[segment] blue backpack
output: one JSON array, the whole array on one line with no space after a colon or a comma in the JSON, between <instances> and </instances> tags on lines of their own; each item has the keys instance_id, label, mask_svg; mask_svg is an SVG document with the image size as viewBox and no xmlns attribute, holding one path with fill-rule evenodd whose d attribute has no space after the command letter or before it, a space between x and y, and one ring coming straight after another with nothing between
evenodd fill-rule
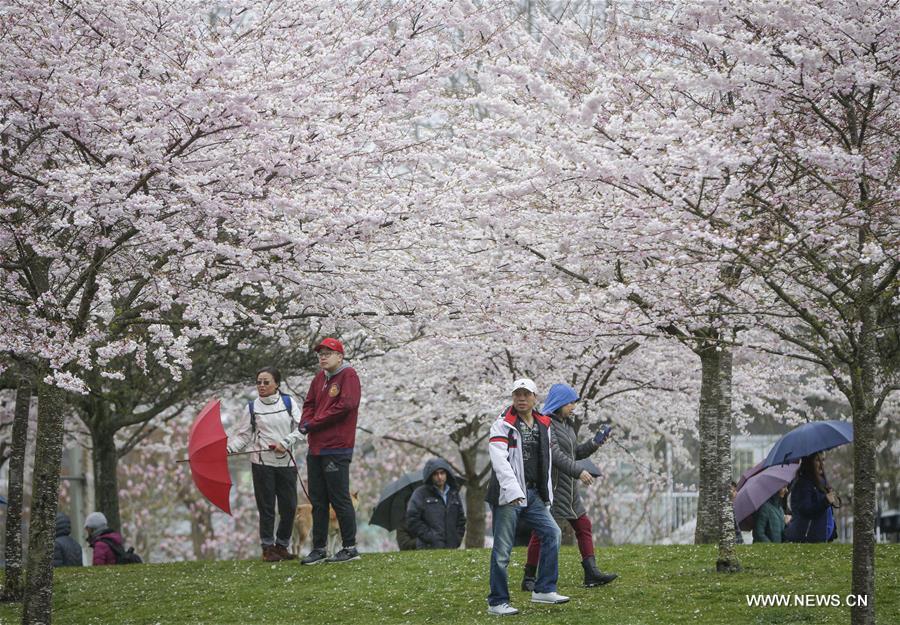
<instances>
[{"instance_id":1,"label":"blue backpack","mask_svg":"<svg viewBox=\"0 0 900 625\"><path fill-rule=\"evenodd\" d=\"M248 404L249 414L250 412L251 432L255 434L256 428L256 419L254 409L254 404L255 400L250 400ZM292 415L292 400L289 395L280 393L280 396L284 404L289 415Z\"/></svg>"}]
</instances>

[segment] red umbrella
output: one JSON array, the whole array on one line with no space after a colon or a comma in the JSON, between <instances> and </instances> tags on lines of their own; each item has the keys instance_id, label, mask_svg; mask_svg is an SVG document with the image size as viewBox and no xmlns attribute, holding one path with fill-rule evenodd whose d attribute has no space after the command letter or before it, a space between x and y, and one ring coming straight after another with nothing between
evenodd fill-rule
<instances>
[{"instance_id":1,"label":"red umbrella","mask_svg":"<svg viewBox=\"0 0 900 625\"><path fill-rule=\"evenodd\" d=\"M232 484L227 461L227 436L221 423L219 399L212 399L200 412L190 430L188 448L188 459L194 484L208 500L228 514L231 515L229 497Z\"/></svg>"}]
</instances>

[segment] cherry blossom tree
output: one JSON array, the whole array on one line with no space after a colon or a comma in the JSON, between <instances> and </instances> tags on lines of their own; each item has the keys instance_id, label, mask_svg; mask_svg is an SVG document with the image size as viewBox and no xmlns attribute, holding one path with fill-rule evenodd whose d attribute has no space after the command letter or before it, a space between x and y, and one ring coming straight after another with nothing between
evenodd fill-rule
<instances>
[{"instance_id":1,"label":"cherry blossom tree","mask_svg":"<svg viewBox=\"0 0 900 625\"><path fill-rule=\"evenodd\" d=\"M504 198L567 197L566 212L609 218L610 231L645 255L646 263L670 274L708 264L706 283L727 272L726 289L711 289L734 326L762 326L783 343L762 346L819 365L850 403L854 422L854 591L873 597L874 421L898 382L895 364L897 292L896 101L897 7L836 1L799 6L770 2L741 5L725 2L616 5L605 14L605 28L585 29L574 20L533 18L532 44L519 36L495 48L479 100L493 118L483 126L506 139L505 162L529 162L526 174L502 168ZM852 610L854 623L874 622L872 602ZM734 343L733 330L715 342ZM664 295L657 288L638 295Z\"/></svg>"},{"instance_id":2,"label":"cherry blossom tree","mask_svg":"<svg viewBox=\"0 0 900 625\"><path fill-rule=\"evenodd\" d=\"M788 12L774 2L743 12L728 6L684 6L666 31L675 47L657 46L659 26L651 37L642 24L636 24L647 50L682 54L695 62L668 73L649 67L656 77L643 86L655 97L630 103L630 109L660 123L679 138L654 163L652 155L638 159L642 171L656 173L675 187L719 189L721 194L716 210L704 209L678 198L671 203L686 218L677 220L699 236L707 232L720 251L753 275L753 307L742 306L764 327L795 348L789 353L822 366L850 404L854 422L854 592L874 597L874 422L889 393L898 387L896 315L898 269L896 215L896 171L891 145L895 146L898 114L890 96L896 85L896 8L835 2ZM621 150L635 145L626 137L634 127L627 123L609 139L624 160L634 159ZM874 605L853 609L853 622L874 622ZM669 93L674 97L661 107L658 95ZM764 285L769 296L760 298L759 285ZM695 112L694 119L681 114L689 109Z\"/></svg>"},{"instance_id":3,"label":"cherry blossom tree","mask_svg":"<svg viewBox=\"0 0 900 625\"><path fill-rule=\"evenodd\" d=\"M446 219L457 228L469 231L476 225L483 231L475 239L496 245L497 255L516 259L503 266L502 278L511 277L521 290L530 282L545 288L545 280L553 280L560 295L576 301L566 309L571 335L672 336L697 353L702 361L700 426L702 446L701 479L701 518L711 522L698 525L720 541L720 566L725 569L738 568L732 541L731 505L727 495L730 476L731 386L730 346L735 330L727 320L727 293L736 286L730 265L713 266L685 247L676 251L685 257L677 267L658 261L663 249L624 239L616 227L631 228L643 218L636 210L603 207L600 211L557 164L573 157L564 139L579 140L563 126L557 135L559 109L565 105L556 86L545 78L546 66L558 62L548 59L548 45L554 45L541 24L560 30L557 18L538 12L519 13L514 6L507 13L499 12L496 31L507 21L522 21L493 39L479 65L468 68L478 88L456 94L464 102L487 112L484 117L467 115L453 117L454 133L464 136L469 144L454 157L459 168L466 168L468 186L459 193L472 196L476 201L457 200L462 210ZM502 274L495 270L481 290L513 309L517 300L502 298L490 282ZM502 303L491 303L500 315L507 313ZM575 211L568 208L573 201L582 203ZM475 295L471 286L461 297ZM568 70L564 56L559 63ZM559 286L557 278L570 282Z\"/></svg>"},{"instance_id":4,"label":"cherry blossom tree","mask_svg":"<svg viewBox=\"0 0 900 625\"><path fill-rule=\"evenodd\" d=\"M86 3L73 6L18 2L5 10L0 35L2 57L16 60L2 68L2 258L3 340L0 351L31 356L40 362L38 459L24 622L49 622L51 581L49 560L62 428L63 392L85 393L89 375L122 379L115 359L128 355L141 366L152 360L178 380L191 364L191 341L204 336L221 342L226 329L243 320L263 329L274 320L324 314L345 315L354 301L377 304L376 314L404 305L374 293L362 298L370 276L341 271L351 242L388 229L406 207L409 181L394 174L410 166L403 154L417 142L408 114L428 98L426 75L444 71L442 48L454 46L443 25L467 18L453 3L393 5L269 5L208 12L202 3L167 7ZM288 300L286 310L248 308L243 302L261 296Z\"/></svg>"}]
</instances>

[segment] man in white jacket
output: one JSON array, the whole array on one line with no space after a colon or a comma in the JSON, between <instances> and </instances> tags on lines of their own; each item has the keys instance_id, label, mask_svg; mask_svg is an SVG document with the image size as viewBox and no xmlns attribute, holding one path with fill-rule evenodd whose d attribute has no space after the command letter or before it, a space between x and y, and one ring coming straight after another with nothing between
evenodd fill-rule
<instances>
[{"instance_id":1,"label":"man in white jacket","mask_svg":"<svg viewBox=\"0 0 900 625\"><path fill-rule=\"evenodd\" d=\"M491 506L493 521L493 544L490 569L490 593L488 597L488 613L496 615L514 615L519 611L510 605L507 571L517 523L520 518L535 530L541 542L541 556L531 600L536 603L555 604L568 602L569 598L557 593L558 561L561 531L549 512L552 499L550 436L551 420L534 410L537 400L536 384L530 379L515 380L512 389L512 405L500 415L491 427L489 449L492 466L492 476L486 500Z\"/></svg>"}]
</instances>

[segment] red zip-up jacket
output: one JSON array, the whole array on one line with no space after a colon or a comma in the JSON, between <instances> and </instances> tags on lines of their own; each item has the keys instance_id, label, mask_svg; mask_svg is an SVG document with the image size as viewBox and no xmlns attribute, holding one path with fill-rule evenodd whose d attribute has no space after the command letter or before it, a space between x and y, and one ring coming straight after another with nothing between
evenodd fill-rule
<instances>
[{"instance_id":1,"label":"red zip-up jacket","mask_svg":"<svg viewBox=\"0 0 900 625\"><path fill-rule=\"evenodd\" d=\"M355 443L355 437L361 391L359 378L354 369L348 366L328 379L324 370L320 370L312 380L303 405L300 427L306 429L310 455L326 455L352 453Z\"/></svg>"}]
</instances>

